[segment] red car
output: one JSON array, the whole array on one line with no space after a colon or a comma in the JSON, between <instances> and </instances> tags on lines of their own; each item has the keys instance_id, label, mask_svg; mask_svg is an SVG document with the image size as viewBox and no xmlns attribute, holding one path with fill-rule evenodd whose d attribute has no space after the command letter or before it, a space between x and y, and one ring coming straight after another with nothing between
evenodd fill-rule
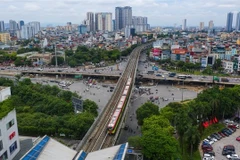
<instances>
[{"instance_id":1,"label":"red car","mask_svg":"<svg viewBox=\"0 0 240 160\"><path fill-rule=\"evenodd\" d=\"M238 141L240 141L240 136L239 136L235 139Z\"/></svg>"}]
</instances>

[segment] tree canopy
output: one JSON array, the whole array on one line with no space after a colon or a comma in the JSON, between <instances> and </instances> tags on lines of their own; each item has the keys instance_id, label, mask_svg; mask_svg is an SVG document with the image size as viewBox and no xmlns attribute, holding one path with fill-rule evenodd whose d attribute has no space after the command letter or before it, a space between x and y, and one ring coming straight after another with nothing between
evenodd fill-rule
<instances>
[{"instance_id":1,"label":"tree canopy","mask_svg":"<svg viewBox=\"0 0 240 160\"><path fill-rule=\"evenodd\" d=\"M60 89L56 86L43 85L39 84L35 84L31 83L30 79L25 79L22 81L20 81L14 85L13 81L2 78L0 78L0 86L11 86L12 96L0 104L0 110L7 108L11 109L15 108L17 113L18 127L19 131L21 135L33 135L35 136L48 134L49 135L60 136L58 135L63 134L67 137L81 139L88 130L94 121L94 119L98 114L97 110L98 108L96 103L90 100L85 100L83 106L84 110L83 113L75 114L71 99L73 98L71 96L78 97L78 95L69 91L65 91Z\"/></svg>"},{"instance_id":2,"label":"tree canopy","mask_svg":"<svg viewBox=\"0 0 240 160\"><path fill-rule=\"evenodd\" d=\"M156 105L150 102L146 102L148 103L144 103L141 107L138 108L136 112L137 116L138 123L139 125L143 125L143 120L146 118L150 117L152 115L158 115L159 113L159 107Z\"/></svg>"}]
</instances>

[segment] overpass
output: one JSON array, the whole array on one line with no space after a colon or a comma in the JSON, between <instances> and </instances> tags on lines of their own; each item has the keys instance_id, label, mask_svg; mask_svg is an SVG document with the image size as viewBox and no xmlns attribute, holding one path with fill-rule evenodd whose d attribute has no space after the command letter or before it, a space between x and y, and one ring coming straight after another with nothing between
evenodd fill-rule
<instances>
[{"instance_id":1,"label":"overpass","mask_svg":"<svg viewBox=\"0 0 240 160\"><path fill-rule=\"evenodd\" d=\"M184 82L184 84L191 84L202 85L206 85L213 84L213 80L212 78L208 79L200 79L202 80L191 78L181 79L174 77L162 77L154 75L148 74L142 74L142 76L138 76L137 79L139 81L147 82L158 83L164 83L166 82L171 83L175 83L179 84ZM214 81L214 84L230 86L239 85L240 83L240 82L234 81L236 82L231 81L234 78L229 78L230 81L229 82L220 82Z\"/></svg>"}]
</instances>

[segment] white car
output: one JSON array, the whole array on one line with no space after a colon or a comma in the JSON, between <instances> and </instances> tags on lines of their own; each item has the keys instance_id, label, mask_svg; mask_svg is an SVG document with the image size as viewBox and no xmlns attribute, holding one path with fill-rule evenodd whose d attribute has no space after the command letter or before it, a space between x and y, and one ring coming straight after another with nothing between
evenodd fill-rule
<instances>
[{"instance_id":1,"label":"white car","mask_svg":"<svg viewBox=\"0 0 240 160\"><path fill-rule=\"evenodd\" d=\"M43 69L42 68L38 68L37 71L43 71Z\"/></svg>"},{"instance_id":2,"label":"white car","mask_svg":"<svg viewBox=\"0 0 240 160\"><path fill-rule=\"evenodd\" d=\"M210 144L211 146L214 142L212 139L211 141L207 139L202 140Z\"/></svg>"},{"instance_id":3,"label":"white car","mask_svg":"<svg viewBox=\"0 0 240 160\"><path fill-rule=\"evenodd\" d=\"M213 137L208 136L208 138L215 142L218 141L216 138L211 138Z\"/></svg>"},{"instance_id":4,"label":"white car","mask_svg":"<svg viewBox=\"0 0 240 160\"><path fill-rule=\"evenodd\" d=\"M238 158L240 157L236 154L231 154L233 155L229 155L225 156L229 159L232 158Z\"/></svg>"},{"instance_id":5,"label":"white car","mask_svg":"<svg viewBox=\"0 0 240 160\"><path fill-rule=\"evenodd\" d=\"M215 160L215 157L210 155L211 154L206 154L206 152L203 156L203 159L201 160Z\"/></svg>"}]
</instances>

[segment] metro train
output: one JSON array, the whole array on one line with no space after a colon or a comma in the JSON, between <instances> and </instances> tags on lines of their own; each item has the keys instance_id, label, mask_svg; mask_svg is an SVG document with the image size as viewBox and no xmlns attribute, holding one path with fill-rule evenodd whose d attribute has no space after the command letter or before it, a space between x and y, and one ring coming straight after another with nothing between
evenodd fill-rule
<instances>
[{"instance_id":1,"label":"metro train","mask_svg":"<svg viewBox=\"0 0 240 160\"><path fill-rule=\"evenodd\" d=\"M125 87L121 97L117 105L117 107L113 113L108 125L107 130L108 128L108 133L111 134L115 134L115 133L117 129L123 113L127 103L129 96L131 88L132 80L133 79L129 77L128 79Z\"/></svg>"}]
</instances>

